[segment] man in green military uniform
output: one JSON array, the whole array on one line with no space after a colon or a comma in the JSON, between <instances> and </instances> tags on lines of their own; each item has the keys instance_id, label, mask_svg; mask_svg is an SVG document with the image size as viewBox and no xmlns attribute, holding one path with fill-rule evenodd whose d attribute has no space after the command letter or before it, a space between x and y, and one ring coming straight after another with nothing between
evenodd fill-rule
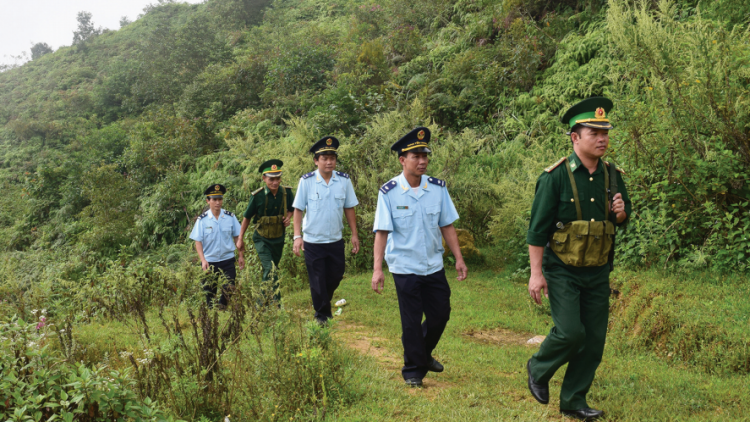
<instances>
[{"instance_id":1,"label":"man in green military uniform","mask_svg":"<svg viewBox=\"0 0 750 422\"><path fill-rule=\"evenodd\" d=\"M601 417L603 412L589 407L586 397L603 354L608 321L610 287L609 282L610 265L609 258L616 226L624 224L631 213L631 205L620 171L614 171L613 165L601 159L606 153L609 143L609 130L613 128L606 116L613 106L612 101L601 97L594 97L582 101L570 108L561 119L569 128L574 152L546 169L538 179L527 238L529 249L531 272L528 290L534 301L540 305L542 290L549 299L554 326L540 347L527 363L528 387L537 401L546 405L549 400L549 381L561 365L568 364L560 392L560 411L568 416L583 420L593 420ZM619 186L619 193L611 192L614 186Z\"/></svg>"},{"instance_id":2,"label":"man in green military uniform","mask_svg":"<svg viewBox=\"0 0 750 422\"><path fill-rule=\"evenodd\" d=\"M292 188L288 186L281 186L281 181L283 161L275 159L264 162L259 168L266 186L253 192L252 197L244 214L239 238L237 242L237 248L243 250L243 238L252 218L255 228L252 238L263 269L263 282L267 281L274 267L278 268L282 256L285 240L285 229L290 223L293 210L292 206L294 199ZM274 275L273 279L274 299L277 303L280 299L278 288L278 277Z\"/></svg>"}]
</instances>

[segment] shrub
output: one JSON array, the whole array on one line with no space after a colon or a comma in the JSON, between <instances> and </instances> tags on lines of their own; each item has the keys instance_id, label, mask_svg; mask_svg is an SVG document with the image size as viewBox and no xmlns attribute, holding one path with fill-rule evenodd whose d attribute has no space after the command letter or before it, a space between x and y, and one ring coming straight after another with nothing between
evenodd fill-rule
<instances>
[{"instance_id":1,"label":"shrub","mask_svg":"<svg viewBox=\"0 0 750 422\"><path fill-rule=\"evenodd\" d=\"M11 421L34 421L58 419L64 421L124 421L135 420L158 421L171 421L176 420L162 411L157 403L147 398L141 401L133 390L134 382L128 375L129 371L120 372L109 370L102 366L91 368L81 363L71 364L50 350L50 335L57 329L42 312L38 322L27 322L16 317L4 318L0 324L0 403L0 419Z\"/></svg>"}]
</instances>

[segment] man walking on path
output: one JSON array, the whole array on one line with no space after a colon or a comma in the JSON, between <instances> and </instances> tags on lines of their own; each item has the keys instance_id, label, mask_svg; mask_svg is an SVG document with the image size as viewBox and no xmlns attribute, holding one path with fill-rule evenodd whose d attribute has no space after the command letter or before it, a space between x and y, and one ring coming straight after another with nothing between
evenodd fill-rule
<instances>
[{"instance_id":1,"label":"man walking on path","mask_svg":"<svg viewBox=\"0 0 750 422\"><path fill-rule=\"evenodd\" d=\"M314 155L313 160L318 169L302 176L299 183L293 205L294 209L294 240L293 251L298 257L303 250L308 273L312 299L316 320L321 324L325 324L333 316L331 310L331 300L343 277L345 270L345 246L342 234L343 225L341 217L345 216L351 230L352 253L356 254L359 250L359 242L356 224L356 216L354 208L358 203L351 181L348 174L336 171L338 140L330 135L316 141L309 151Z\"/></svg>"},{"instance_id":2,"label":"man walking on path","mask_svg":"<svg viewBox=\"0 0 750 422\"><path fill-rule=\"evenodd\" d=\"M219 275L227 281L222 286L222 292L219 302L219 309L224 309L227 304L229 293L235 282L236 275L235 262L235 244L240 234L240 225L233 213L222 209L223 199L226 189L223 185L215 184L203 191L210 209L197 218L189 239L196 241L195 247L200 259L202 269ZM209 280L204 280L203 285L208 306L212 309L217 289L216 284ZM245 262L241 249L237 261L241 271L244 267Z\"/></svg>"},{"instance_id":3,"label":"man walking on path","mask_svg":"<svg viewBox=\"0 0 750 422\"><path fill-rule=\"evenodd\" d=\"M402 328L402 342L404 349L404 364L401 373L407 385L420 388L428 371L443 372L443 366L431 356L449 320L451 291L444 272L442 238L446 241L456 260L457 280L464 280L467 276L467 269L460 250L459 243L453 223L459 218L444 181L425 174L428 161L430 134L429 128L418 127L403 137L390 148L397 153L403 172L382 186L379 191L374 227L375 236L374 255L374 268L371 286L375 292L381 293L384 287L382 264L384 257L394 278L399 305Z\"/></svg>"},{"instance_id":4,"label":"man walking on path","mask_svg":"<svg viewBox=\"0 0 750 422\"><path fill-rule=\"evenodd\" d=\"M282 167L284 163L280 160L275 159L267 161L260 165L259 171L266 186L251 193L252 197L245 212L241 226L240 235L236 245L239 250L244 250L244 237L251 220L255 225L252 238L263 269L262 281L265 283L270 277L273 270L273 299L278 304L280 300L280 295L277 274L285 243L285 228L289 226L292 217L294 196L290 186L281 186Z\"/></svg>"},{"instance_id":5,"label":"man walking on path","mask_svg":"<svg viewBox=\"0 0 750 422\"><path fill-rule=\"evenodd\" d=\"M594 97L582 101L570 108L561 119L569 127L574 152L546 169L538 179L527 238L529 249L531 272L528 290L534 301L540 305L542 289L549 300L554 326L536 354L527 362L528 386L535 399L545 405L549 400L549 381L561 365L568 364L560 392L560 411L567 416L583 420L595 420L602 416L604 412L589 407L586 397L602 358L608 324L610 256L615 228L625 223L631 212L631 204L620 171L613 171L614 165L602 160L609 145L609 130L613 128L606 116L612 107L612 102L606 98ZM619 186L620 193L612 195L612 186ZM614 177L617 184L610 183Z\"/></svg>"}]
</instances>

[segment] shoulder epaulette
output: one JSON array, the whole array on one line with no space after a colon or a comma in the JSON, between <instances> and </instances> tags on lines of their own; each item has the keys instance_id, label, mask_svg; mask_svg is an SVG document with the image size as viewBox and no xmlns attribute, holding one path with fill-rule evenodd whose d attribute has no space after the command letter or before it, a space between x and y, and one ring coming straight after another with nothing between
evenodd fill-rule
<instances>
[{"instance_id":1,"label":"shoulder epaulette","mask_svg":"<svg viewBox=\"0 0 750 422\"><path fill-rule=\"evenodd\" d=\"M209 212L210 211L207 211L205 212L198 217L197 220L199 220L207 216Z\"/></svg>"},{"instance_id":2,"label":"shoulder epaulette","mask_svg":"<svg viewBox=\"0 0 750 422\"><path fill-rule=\"evenodd\" d=\"M336 174L341 177L343 177L349 179L350 177L347 173L343 173L343 172L336 171Z\"/></svg>"},{"instance_id":3,"label":"shoulder epaulette","mask_svg":"<svg viewBox=\"0 0 750 422\"><path fill-rule=\"evenodd\" d=\"M615 169L621 173L623 174L627 174L622 169L616 166L615 165ZM606 161L604 161L607 166L610 166L610 163Z\"/></svg>"},{"instance_id":4,"label":"shoulder epaulette","mask_svg":"<svg viewBox=\"0 0 750 422\"><path fill-rule=\"evenodd\" d=\"M382 193L386 194L397 185L397 182L395 180L391 180L380 187L382 188L379 189Z\"/></svg>"},{"instance_id":5,"label":"shoulder epaulette","mask_svg":"<svg viewBox=\"0 0 750 422\"><path fill-rule=\"evenodd\" d=\"M293 187L291 186L282 186L286 189L293 189Z\"/></svg>"},{"instance_id":6,"label":"shoulder epaulette","mask_svg":"<svg viewBox=\"0 0 750 422\"><path fill-rule=\"evenodd\" d=\"M229 215L227 216L234 217L235 215L235 214L226 210L224 210L224 214Z\"/></svg>"},{"instance_id":7,"label":"shoulder epaulette","mask_svg":"<svg viewBox=\"0 0 750 422\"><path fill-rule=\"evenodd\" d=\"M314 174L314 172L309 172L311 173L304 174L302 177L302 179L306 179L312 177Z\"/></svg>"},{"instance_id":8,"label":"shoulder epaulette","mask_svg":"<svg viewBox=\"0 0 750 422\"><path fill-rule=\"evenodd\" d=\"M432 177L428 177L428 182L439 186L444 187L446 186L446 182L443 180L436 178Z\"/></svg>"},{"instance_id":9,"label":"shoulder epaulette","mask_svg":"<svg viewBox=\"0 0 750 422\"><path fill-rule=\"evenodd\" d=\"M261 188L259 188L251 193L252 197L253 196L257 194L263 190L262 186Z\"/></svg>"},{"instance_id":10,"label":"shoulder epaulette","mask_svg":"<svg viewBox=\"0 0 750 422\"><path fill-rule=\"evenodd\" d=\"M549 173L550 172L556 168L561 164L568 158L566 157L564 157L562 158L552 165L546 168L545 167L545 172Z\"/></svg>"}]
</instances>

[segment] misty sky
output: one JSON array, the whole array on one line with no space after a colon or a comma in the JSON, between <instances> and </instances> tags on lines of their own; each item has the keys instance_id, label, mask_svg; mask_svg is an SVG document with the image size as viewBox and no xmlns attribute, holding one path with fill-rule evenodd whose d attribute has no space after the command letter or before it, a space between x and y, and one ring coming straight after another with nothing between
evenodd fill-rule
<instances>
[{"instance_id":1,"label":"misty sky","mask_svg":"<svg viewBox=\"0 0 750 422\"><path fill-rule=\"evenodd\" d=\"M76 17L78 12L85 11L92 13L92 19L96 27L119 29L120 18L125 15L133 22L148 4L157 3L157 0L0 0L0 64L11 64L17 62L10 56L17 56L25 51L29 59L31 43L45 42L55 50L61 46L68 46L72 44L73 32L77 27ZM203 0L180 0L189 3L199 3Z\"/></svg>"}]
</instances>

